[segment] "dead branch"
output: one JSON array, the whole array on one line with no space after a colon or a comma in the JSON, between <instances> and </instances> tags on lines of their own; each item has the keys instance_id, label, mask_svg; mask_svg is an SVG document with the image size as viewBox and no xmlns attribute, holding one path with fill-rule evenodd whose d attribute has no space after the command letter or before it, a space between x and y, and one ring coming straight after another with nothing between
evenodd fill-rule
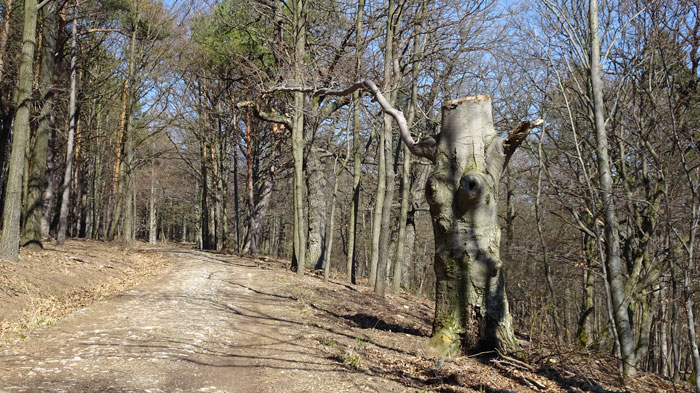
<instances>
[{"instance_id":1,"label":"dead branch","mask_svg":"<svg viewBox=\"0 0 700 393\"><path fill-rule=\"evenodd\" d=\"M72 256L68 259L75 261L87 264L89 264L97 266L100 268L105 268L114 269L114 267L109 265L106 265L98 264L82 258Z\"/></svg>"}]
</instances>

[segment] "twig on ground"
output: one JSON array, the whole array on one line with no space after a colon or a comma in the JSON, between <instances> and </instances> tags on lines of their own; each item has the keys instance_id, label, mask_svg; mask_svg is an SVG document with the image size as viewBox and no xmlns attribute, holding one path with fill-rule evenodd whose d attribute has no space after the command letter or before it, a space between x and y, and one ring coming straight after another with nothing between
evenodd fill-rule
<instances>
[{"instance_id":1,"label":"twig on ground","mask_svg":"<svg viewBox=\"0 0 700 393\"><path fill-rule=\"evenodd\" d=\"M114 269L114 267L109 265L106 265L98 264L82 258L72 256L68 259L75 261L88 264L94 265L99 267L100 268L105 268Z\"/></svg>"}]
</instances>

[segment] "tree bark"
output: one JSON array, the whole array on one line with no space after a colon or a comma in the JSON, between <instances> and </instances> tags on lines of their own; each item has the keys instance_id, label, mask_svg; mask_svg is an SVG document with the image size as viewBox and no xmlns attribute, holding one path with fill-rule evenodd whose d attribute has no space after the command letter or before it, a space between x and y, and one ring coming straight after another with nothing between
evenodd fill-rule
<instances>
[{"instance_id":1,"label":"tree bark","mask_svg":"<svg viewBox=\"0 0 700 393\"><path fill-rule=\"evenodd\" d=\"M155 164L153 161L151 164L151 182L149 204L149 244L154 245L157 243L157 228L156 205L155 201L156 197L155 176Z\"/></svg>"},{"instance_id":2,"label":"tree bark","mask_svg":"<svg viewBox=\"0 0 700 393\"><path fill-rule=\"evenodd\" d=\"M409 207L411 203L410 188L411 155L409 148L404 145L401 186L400 188L401 198L396 256L392 286L393 293L399 293L402 284L407 284L403 279L405 275L403 272L408 270L411 260L405 258L406 248L406 233ZM426 5L426 0L422 1L417 23L418 25L416 34L413 43L412 67L411 74L411 93L409 105L407 122L410 128L413 124L418 103L418 79L421 67L422 47L423 49L422 36Z\"/></svg>"},{"instance_id":3,"label":"tree bark","mask_svg":"<svg viewBox=\"0 0 700 393\"><path fill-rule=\"evenodd\" d=\"M17 262L20 239L20 217L22 210L22 189L24 165L24 155L30 132L30 121L33 66L36 43L36 30L38 9L36 0L24 0L24 16L23 39L19 75L17 86L17 107L14 124L12 147L7 174L7 181L3 211L3 221L2 232L0 236L0 258Z\"/></svg>"},{"instance_id":4,"label":"tree bark","mask_svg":"<svg viewBox=\"0 0 700 393\"><path fill-rule=\"evenodd\" d=\"M583 273L583 285L584 297L582 305L582 311L578 321L577 335L577 340L580 345L586 347L591 344L591 336L592 332L591 325L591 318L595 310L594 303L595 275L593 269L596 251L595 239L587 234L584 234L583 247L583 252L586 263Z\"/></svg>"},{"instance_id":5,"label":"tree bark","mask_svg":"<svg viewBox=\"0 0 700 393\"><path fill-rule=\"evenodd\" d=\"M56 170L53 157L56 153L54 148L57 144L57 137L55 127L52 127L50 131L50 136L49 147L47 150L47 163L46 165L47 181L46 187L42 195L43 209L41 223L41 234L42 238L50 238L53 207L55 198L56 176Z\"/></svg>"},{"instance_id":6,"label":"tree bark","mask_svg":"<svg viewBox=\"0 0 700 393\"><path fill-rule=\"evenodd\" d=\"M240 224L239 201L238 172L238 168L237 151L238 143L234 141L233 146L233 175L234 197L235 224L236 230L236 251L241 253L240 232Z\"/></svg>"},{"instance_id":7,"label":"tree bark","mask_svg":"<svg viewBox=\"0 0 700 393\"><path fill-rule=\"evenodd\" d=\"M307 225L308 229L307 246L305 259L307 267L315 270L322 269L325 249L326 207L327 176L324 169L319 150L312 146L311 147L306 158L306 166L307 172L306 181L308 197L307 196L308 205L307 209L308 215Z\"/></svg>"},{"instance_id":8,"label":"tree bark","mask_svg":"<svg viewBox=\"0 0 700 393\"><path fill-rule=\"evenodd\" d=\"M57 5L54 1L43 7L43 44L39 75L41 88L42 104L31 157L31 170L28 178L26 200L24 206L24 215L25 219L21 242L22 246L35 249L42 249L42 237L43 193L46 188L47 157L49 138L53 121L53 101L54 93L53 89L54 63L59 23L58 25Z\"/></svg>"},{"instance_id":9,"label":"tree bark","mask_svg":"<svg viewBox=\"0 0 700 393\"><path fill-rule=\"evenodd\" d=\"M357 218L359 203L361 171L361 162L359 134L360 122L360 109L359 90L353 93L353 154L353 186L348 233L348 252L346 262L346 280L354 284L356 283L355 271L356 267L356 244ZM357 8L356 26L355 27L356 34L355 47L356 51L355 56L355 72L359 75L361 69L362 59L362 35L363 27L362 23L365 0L359 0Z\"/></svg>"},{"instance_id":10,"label":"tree bark","mask_svg":"<svg viewBox=\"0 0 700 393\"><path fill-rule=\"evenodd\" d=\"M598 30L598 5L597 0L589 0L590 42L591 46L590 61L590 68L596 136L597 143L596 152L604 214L606 247L607 279L609 283L616 328L619 340L623 373L627 376L634 376L636 372L636 363L632 330L628 312L628 301L625 295L624 269L621 262L617 220L612 189L612 180L608 150L607 133L605 127L603 92L600 59L600 44Z\"/></svg>"},{"instance_id":11,"label":"tree bark","mask_svg":"<svg viewBox=\"0 0 700 393\"><path fill-rule=\"evenodd\" d=\"M248 210L248 230L246 242L243 251L245 254L256 255L257 251L257 238L254 230L256 227L254 211L255 204L254 199L253 163L252 150L252 124L250 110L249 108L246 112L246 152L247 174L247 188Z\"/></svg>"},{"instance_id":12,"label":"tree bark","mask_svg":"<svg viewBox=\"0 0 700 393\"><path fill-rule=\"evenodd\" d=\"M324 277L324 282L328 284L332 251L333 248L335 216L338 187L338 179L347 162L347 158L341 166L340 170L336 171L337 163L337 158L335 159L333 169L333 191L331 201L331 208L329 221L327 235L326 233L327 244L325 252L323 265Z\"/></svg>"},{"instance_id":13,"label":"tree bark","mask_svg":"<svg viewBox=\"0 0 700 393\"><path fill-rule=\"evenodd\" d=\"M65 243L68 223L68 217L69 201L72 181L74 152L74 141L76 130L78 112L77 111L77 26L77 0L74 6L74 19L72 23L71 54L71 85L69 109L70 117L66 157L66 164L64 178L62 188L62 196L59 217L59 224L57 241L60 246Z\"/></svg>"},{"instance_id":14,"label":"tree bark","mask_svg":"<svg viewBox=\"0 0 700 393\"><path fill-rule=\"evenodd\" d=\"M390 259L391 215L395 186L395 174L392 168L393 136L393 124L391 115L384 113L384 120L382 130L384 134L385 185L384 200L382 205L381 226L379 240L379 249L375 286L375 293L383 297L386 291L387 269L390 265ZM400 70L398 66L398 44L396 34L404 1L400 0L396 4L393 0L389 0L388 6L387 29L385 43L384 76L384 91L389 92L389 104L394 105L396 95L394 89L400 81Z\"/></svg>"},{"instance_id":15,"label":"tree bark","mask_svg":"<svg viewBox=\"0 0 700 393\"><path fill-rule=\"evenodd\" d=\"M122 220L124 207L128 202L127 200L125 172L127 170L124 157L126 152L131 114L131 86L134 69L136 43L138 28L138 17L129 42L129 53L127 63L127 71L123 85L122 96L120 120L115 151L116 156L114 167L112 182L113 213L110 221L109 238L111 240L115 239Z\"/></svg>"},{"instance_id":16,"label":"tree bark","mask_svg":"<svg viewBox=\"0 0 700 393\"><path fill-rule=\"evenodd\" d=\"M372 217L372 228L369 281L369 285L374 288L376 284L377 278L381 225L382 221L383 205L385 200L386 182L386 165L384 144L385 134L382 129L379 133L377 148L377 186L375 195L374 206Z\"/></svg>"},{"instance_id":17,"label":"tree bark","mask_svg":"<svg viewBox=\"0 0 700 393\"><path fill-rule=\"evenodd\" d=\"M505 161L514 148L502 142L493 129L490 97L478 96L449 101L443 104L441 130L435 156L435 166L426 186L426 197L430 206L435 240L436 306L432 344L439 354L453 354L460 351L470 352L494 349L506 353L518 352L520 348L515 339L507 302L502 264L499 254L500 230L497 213L498 185Z\"/></svg>"}]
</instances>

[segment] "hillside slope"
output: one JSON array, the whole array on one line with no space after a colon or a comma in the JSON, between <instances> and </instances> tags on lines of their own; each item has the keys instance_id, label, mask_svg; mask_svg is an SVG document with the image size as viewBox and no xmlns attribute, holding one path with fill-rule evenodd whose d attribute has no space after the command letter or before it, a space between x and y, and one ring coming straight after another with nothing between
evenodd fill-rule
<instances>
[{"instance_id":1,"label":"hillside slope","mask_svg":"<svg viewBox=\"0 0 700 393\"><path fill-rule=\"evenodd\" d=\"M497 356L447 358L443 363L428 348L432 307L429 301L407 295L378 298L368 288L335 281L325 285L315 274L301 277L287 270L287 261L210 254L180 248L138 249L129 252L108 244L93 242L72 242L67 249L45 251L36 255L24 254L21 264L0 263L4 342L0 350L0 391L96 391L346 392L365 391L392 392L638 392L689 391L688 386L677 386L649 374L633 380L621 381L612 360L579 349L531 350L535 346L523 340L528 362ZM13 312L8 314L7 296L15 297ZM68 257L82 253L83 263Z\"/></svg>"}]
</instances>

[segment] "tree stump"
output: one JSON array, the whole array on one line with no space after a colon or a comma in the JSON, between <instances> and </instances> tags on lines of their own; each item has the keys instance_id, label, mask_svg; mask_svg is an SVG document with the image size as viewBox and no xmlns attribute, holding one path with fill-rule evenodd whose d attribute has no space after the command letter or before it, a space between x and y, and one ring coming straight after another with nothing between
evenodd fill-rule
<instances>
[{"instance_id":1,"label":"tree stump","mask_svg":"<svg viewBox=\"0 0 700 393\"><path fill-rule=\"evenodd\" d=\"M490 96L474 96L448 101L443 104L441 132L435 139L434 168L426 186L426 197L430 207L435 239L436 313L433 325L433 347L441 355L493 350L505 353L514 353L520 350L513 332L499 251L500 245L500 228L497 215L498 191L499 180L509 153L504 152L504 140L497 135L493 127Z\"/></svg>"}]
</instances>

